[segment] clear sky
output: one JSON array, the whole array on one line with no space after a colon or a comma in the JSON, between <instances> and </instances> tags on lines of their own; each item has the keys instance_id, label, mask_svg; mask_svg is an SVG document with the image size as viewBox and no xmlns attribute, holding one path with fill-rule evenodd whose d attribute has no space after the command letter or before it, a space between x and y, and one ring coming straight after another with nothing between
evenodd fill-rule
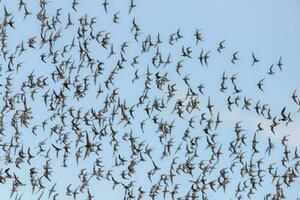
<instances>
[{"instance_id":1,"label":"clear sky","mask_svg":"<svg viewBox=\"0 0 300 200\"><path fill-rule=\"evenodd\" d=\"M242 121L241 126L246 130L248 146L244 150L249 161L251 149L251 141L260 121L265 130L257 134L261 153L254 160L264 159L264 169L274 162L280 166L283 148L281 142L282 136L289 135L289 147L292 153L300 143L300 119L297 106L293 102L291 96L296 89L300 96L300 62L299 57L300 35L300 2L296 0L243 0L229 0L225 1L215 0L152 0L134 1L138 6L128 15L129 0L109 0L108 13L104 12L101 0L78 0L77 13L72 8L72 2L65 0L50 0L46 7L50 17L61 7L61 30L62 38L58 39L55 48L60 51L76 37L79 18L87 14L88 18L96 17L95 30L110 32L111 41L117 54L110 59L106 59L109 52L91 42L90 51L93 57L105 62L104 74L99 81L103 83L117 62L120 44L127 41L129 45L126 55L128 62L124 70L116 76L114 83L121 99L126 99L126 104L131 105L137 103L144 86L145 74L149 65L153 73L157 71L151 64L151 59L157 49L152 49L149 53L141 54L141 42L150 34L153 42L159 32L163 43L160 48L164 60L170 53L172 64L158 70L161 75L167 72L172 84L176 84L177 91L174 99L162 113L157 113L163 119L169 122L175 121L176 127L173 131L174 149L181 143L183 132L188 128L188 121L192 116L199 120L201 112L188 114L182 119L171 113L176 99L185 99L187 87L182 78L188 74L191 87L196 91L199 84L205 83L205 94L199 97L201 108L209 114L206 108L208 97L214 103L215 118L218 111L223 122L217 131L217 143L223 145L224 151L216 170L210 175L211 179L216 178L220 170L229 166L232 158L229 158L228 143L234 139L234 127L236 122ZM37 36L36 48L27 50L23 55L15 58L15 63L23 62L20 72L13 72L13 94L17 93L21 84L32 71L36 77L43 76L48 77L49 86L36 94L35 101L27 97L32 108L33 118L28 128L20 127L22 144L36 153L39 141L46 140L46 150L57 141L57 136L50 137L49 130L50 125L59 124L59 120L49 123L49 127L44 132L40 126L36 137L30 132L33 125L39 125L52 114L44 105L42 96L48 89L59 91L59 85L52 82L50 74L55 68L50 59L44 64L39 57L43 53L48 52L47 48L39 48L40 28L36 15L40 8L38 1L25 0L27 7L32 13L24 20L24 11L18 11L18 1L2 0L0 4L0 19L3 20L4 4L13 15L15 29L9 28L7 32L8 49L11 54L15 47L23 41L26 46L29 38ZM111 138L107 137L101 141L103 150L99 155L93 154L87 159L76 165L75 152L76 147L72 146L67 168L62 167L62 154L57 159L52 149L50 153L53 174L50 182L44 181L46 188L42 199L48 199L49 189L57 182L56 190L59 194L57 199L73 199L65 194L66 188L70 183L73 191L79 184L78 175L83 168L90 174L93 168L93 163L96 158L102 158L105 171L112 169L115 179L122 181L120 175L122 170L113 168L115 160L109 143ZM237 81L239 88L243 89L241 96L241 106L244 97L251 100L253 107L258 100L272 109L272 114L279 116L283 107L287 107L293 118L293 122L286 127L283 123L277 128L275 136L269 129L270 121L256 115L253 108L251 112L237 107L230 113L227 108L227 98L233 89L229 80L227 80L228 92L224 93L220 92L221 77L224 72L229 77L237 73ZM157 127L141 108L136 108L134 123L127 128L116 120L115 128L121 135L132 130L140 142L144 141L155 149L153 157L161 169L159 174L167 174L174 155L160 161L162 147L156 133ZM20 187L18 195L23 194L23 199L37 199L42 192L32 192L29 180L29 169L35 166L40 176L47 158L38 155L30 166L24 163L19 170L13 164L5 165L4 158L0 162L0 169L4 170L10 168L27 185ZM118 200L123 198L125 190L119 185L113 191L111 182L105 179L97 180L93 178L89 184L89 190L97 200ZM70 96L67 107L81 108L85 113L92 108L101 109L108 91L103 84L104 94L97 98L95 94L100 84L95 85L90 77L91 88L83 100L77 101ZM225 194L221 188L215 192L209 191L208 199L237 199L234 195L237 183L242 180L238 170L230 174L230 183ZM140 186L148 191L152 184L148 179L147 172L153 168L150 160L136 167L136 173L132 178L135 182L135 192ZM201 139L198 152L201 160L208 160L210 155L206 149L205 136L200 125L190 133L194 136L199 135ZM263 186L258 189L251 199L263 199L264 194L275 191L270 175L266 175ZM197 178L183 174L176 176L175 182L181 184L179 197L185 195L191 181ZM184 59L184 66L181 71L182 75L178 76L175 69L176 63L182 59L181 52L182 46L192 48L192 59ZM288 188L284 186L287 199L295 199L300 196L299 187L300 183L298 179ZM10 199L12 181L8 180L6 184L0 184L0 199ZM14 133L10 125L11 111L5 119L6 135L1 137L2 141L9 142ZM141 29L140 43L136 43L130 31L133 17ZM168 44L169 36L179 29L184 38L172 46ZM277 146L270 157L263 153L269 136ZM278 68L273 76L266 74L272 64L276 64L282 56L283 68L282 73ZM210 51L208 66L201 66L198 57L202 49L206 52ZM130 147L127 142L122 142L119 151L124 156L130 159ZM153 90L149 92L150 100L163 98L166 91ZM5 78L10 74L6 72L7 61L0 61L2 65L1 84L5 83ZM196 46L194 34L196 29L201 30L203 40ZM67 55L78 64L79 60L79 51L74 51ZM76 25L68 29L64 29L69 14ZM135 67L131 67L129 63L138 54L140 63ZM69 123L64 131L69 132L74 145L75 136ZM79 73L81 81L86 75L92 75L86 67ZM221 53L217 53L218 43L224 40L225 49ZM239 51L237 65L231 63L232 54ZM251 67L252 52L261 61ZM264 78L264 92L257 89L257 83ZM137 69L141 78L132 85L132 80ZM113 23L113 15L119 11L119 24ZM177 155L179 163L185 159L184 150ZM141 132L140 123L146 118L145 131ZM86 192L77 196L79 200L87 198ZM280 173L284 173L285 168L279 168ZM4 102L0 100L0 106L4 107ZM164 199L161 194L156 199ZM150 199L147 194L143 199ZM165 199L172 199L169 194ZM4 154L2 150L0 156L3 158ZM1 93L5 88L1 86ZM196 168L195 174L199 173Z\"/></svg>"}]
</instances>

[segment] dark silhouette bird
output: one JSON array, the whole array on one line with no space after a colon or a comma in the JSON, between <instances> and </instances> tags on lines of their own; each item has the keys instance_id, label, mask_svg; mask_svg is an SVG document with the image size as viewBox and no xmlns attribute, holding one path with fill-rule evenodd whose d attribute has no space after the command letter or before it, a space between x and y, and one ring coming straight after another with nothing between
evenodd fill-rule
<instances>
[{"instance_id":1,"label":"dark silhouette bird","mask_svg":"<svg viewBox=\"0 0 300 200\"><path fill-rule=\"evenodd\" d=\"M135 5L134 0L131 0L129 7L129 9L128 13L129 15L136 6L136 3Z\"/></svg>"},{"instance_id":2,"label":"dark silhouette bird","mask_svg":"<svg viewBox=\"0 0 300 200\"><path fill-rule=\"evenodd\" d=\"M240 52L236 51L238 52L234 52L232 56L231 62L234 64L236 64L236 62L239 58L238 59L237 54Z\"/></svg>"},{"instance_id":3,"label":"dark silhouette bird","mask_svg":"<svg viewBox=\"0 0 300 200\"><path fill-rule=\"evenodd\" d=\"M108 0L104 0L102 4L106 13L107 13L107 7L109 4Z\"/></svg>"},{"instance_id":4,"label":"dark silhouette bird","mask_svg":"<svg viewBox=\"0 0 300 200\"><path fill-rule=\"evenodd\" d=\"M279 66L280 71L282 71L282 65L283 67L282 58L281 55L277 64L278 68Z\"/></svg>"},{"instance_id":5,"label":"dark silhouette bird","mask_svg":"<svg viewBox=\"0 0 300 200\"><path fill-rule=\"evenodd\" d=\"M264 92L263 87L262 89L263 83L263 82L265 79L264 78L260 80L257 84L257 85L260 91L261 90L263 92Z\"/></svg>"},{"instance_id":6,"label":"dark silhouette bird","mask_svg":"<svg viewBox=\"0 0 300 200\"><path fill-rule=\"evenodd\" d=\"M252 53L252 66L257 63L261 61L255 57L254 53Z\"/></svg>"},{"instance_id":7,"label":"dark silhouette bird","mask_svg":"<svg viewBox=\"0 0 300 200\"><path fill-rule=\"evenodd\" d=\"M219 48L218 46L217 50L220 54L222 50L225 49L224 42L226 41L224 40L219 43Z\"/></svg>"}]
</instances>

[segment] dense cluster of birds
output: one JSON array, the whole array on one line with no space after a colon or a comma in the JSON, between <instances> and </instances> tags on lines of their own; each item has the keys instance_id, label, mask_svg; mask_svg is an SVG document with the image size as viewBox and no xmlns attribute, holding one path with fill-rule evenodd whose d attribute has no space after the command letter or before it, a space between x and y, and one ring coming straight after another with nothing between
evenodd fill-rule
<instances>
[{"instance_id":1,"label":"dense cluster of birds","mask_svg":"<svg viewBox=\"0 0 300 200\"><path fill-rule=\"evenodd\" d=\"M94 16L81 10L82 5L91 3L75 0L69 3L69 7L55 7L55 2L42 0L34 6L23 0L17 2L7 1L1 2L0 31L1 62L0 109L0 190L6 187L7 196L18 200L25 199L79 199L96 200L101 199L102 182L123 199L170 199L174 200L205 199L218 199L223 195L229 199L260 199L273 200L286 199L299 183L300 157L296 146L290 145L288 133L281 138L275 137L279 130L289 127L300 109L300 98L295 90L287 100L292 106L272 108L272 102L265 102L247 94L247 88L239 84L239 72L240 52L235 50L227 60L237 73L228 73L224 67L222 74L211 74L206 76L219 78L219 90L209 90L209 82L203 82L201 78L193 79L194 73L205 73L213 61L218 60L226 49L226 39L216 43L215 47L206 48L203 44L205 39L202 29L196 28L194 34L184 34L180 28L172 33L146 34L135 15L138 5L136 0L127 1L127 7L118 11L109 0L96 1L94 6L104 17ZM255 86L255 92L264 95L269 77L278 76L285 70L284 58L278 55L266 70ZM254 128L247 126L247 121L236 121L230 125L228 118L236 111L254 116L262 121ZM123 21L127 28L122 34L128 35L127 41L120 41L118 34L102 28L101 23L108 23L110 27L119 26ZM251 51L248 58L249 68L254 68L261 63L261 58ZM210 95L218 92L223 98L215 99ZM24 25L28 20L31 27Z\"/></svg>"}]
</instances>

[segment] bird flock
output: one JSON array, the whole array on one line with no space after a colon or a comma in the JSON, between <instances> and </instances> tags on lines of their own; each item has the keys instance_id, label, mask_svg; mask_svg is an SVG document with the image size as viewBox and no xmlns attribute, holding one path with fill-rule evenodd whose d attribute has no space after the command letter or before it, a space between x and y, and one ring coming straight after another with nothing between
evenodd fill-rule
<instances>
[{"instance_id":1,"label":"bird flock","mask_svg":"<svg viewBox=\"0 0 300 200\"><path fill-rule=\"evenodd\" d=\"M300 155L296 146L289 143L289 126L296 122L300 106L300 100L296 88L291 88L291 93L282 107L267 101L263 98L272 88L268 86L287 69L283 55L275 56L271 62L264 60L262 55L254 51L242 52L228 47L230 41L222 40L215 42L215 46L207 45L205 31L197 27L190 34L179 28L170 33L159 30L155 33L147 33L147 29L136 14L140 3L136 0L128 0L119 7L114 0L88 1L71 0L63 6L54 1L41 0L32 2L28 0L8 1L0 2L0 55L1 59L0 80L0 193L7 198L19 200L24 199L52 200L149 199L191 200L198 199L264 199L268 200L295 199L300 196L296 191L299 185ZM254 124L251 120L238 119L244 114L260 121ZM244 69L249 70L247 83L243 84L240 78L246 75ZM84 4L92 4L93 10L85 9ZM260 77L258 81L250 78L254 73Z\"/></svg>"}]
</instances>

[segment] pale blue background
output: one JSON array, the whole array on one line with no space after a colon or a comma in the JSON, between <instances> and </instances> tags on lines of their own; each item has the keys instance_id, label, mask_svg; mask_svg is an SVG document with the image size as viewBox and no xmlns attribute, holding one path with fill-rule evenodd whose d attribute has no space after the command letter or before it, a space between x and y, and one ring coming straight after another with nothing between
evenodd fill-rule
<instances>
[{"instance_id":1,"label":"pale blue background","mask_svg":"<svg viewBox=\"0 0 300 200\"><path fill-rule=\"evenodd\" d=\"M232 138L234 123L240 120L244 121L243 126L252 134L256 129L256 125L263 119L258 119L253 113L237 111L230 113L226 110L226 96L219 92L220 79L224 69L229 76L239 71L238 80L239 86L245 90L248 98L253 98L253 103L259 99L272 105L273 112L279 113L284 105L293 111L294 121L289 127L280 126L275 137L268 130L263 133L279 142L282 136L289 134L290 144L293 148L299 145L299 135L300 125L296 107L291 100L292 93L296 88L300 92L299 82L300 62L299 57L300 35L300 2L296 0L247 0L243 1L235 0L222 1L218 0L191 0L187 1L171 0L152 0L136 1L137 6L129 17L127 14L129 1L110 0L107 16L99 0L79 0L78 12L76 14L71 8L71 1L58 1L52 0L47 7L50 13L61 7L62 18L66 19L67 13L70 12L73 20L87 13L89 17L97 16L97 24L94 29L111 31L112 42L120 45L123 40L135 44L129 30L132 18L135 17L137 22L140 25L143 39L150 33L153 37L160 31L162 40L167 43L169 34L176 32L179 27L185 38L172 48L166 44L162 52L166 57L169 52L176 52L178 56L182 45L192 46L194 60L186 62L182 71L183 75L190 74L191 84L197 84L204 82L206 86L205 90L221 113L224 122L219 132L221 140L227 141ZM22 14L17 12L17 1L6 0L1 2L1 11L4 3L10 12L14 12L16 32L9 31L9 46L14 46L34 35L39 35L39 26L34 15L29 16L24 22ZM88 160L78 168L75 163L69 163L70 168L64 169L59 167L61 163L52 162L54 169L58 169L51 178L58 181L57 190L64 194L66 185L73 183L73 190L78 180L77 176L81 167L86 167L91 170ZM15 78L16 86L24 77L24 73L30 73L34 67L35 73L41 75L49 72L52 68L47 69L39 59L38 48L22 57L24 64L22 71ZM124 192L119 186L113 192L109 181L98 182L93 180L90 184L90 190L97 199L122 199ZM129 85L135 70L130 69L127 76L118 77L119 94L127 97L129 103L134 103L141 89ZM274 76L266 78L264 88L266 92L262 93L256 89L256 83L265 76L269 66L276 63L281 55L283 59L283 73L277 72ZM202 68L196 58L202 49L211 50L209 68ZM47 134L33 138L31 133L24 133L24 143L35 148L38 141L47 138ZM212 199L234 199L234 193L235 187L230 187L225 196L220 189L216 194L210 194ZM287 199L294 199L300 196L298 180L289 191L286 190ZM194 33L196 28L201 29L204 40L197 48L194 44ZM1 199L9 199L11 185L0 185ZM139 185L149 184L142 168L135 177ZM35 105L34 110L40 114L34 118L39 124L48 113L39 111L41 106ZM90 94L89 98L79 104L85 105L97 105L101 98L97 102L94 98L94 94ZM239 60L237 66L232 66L230 62L231 56L234 51L239 51ZM29 167L19 171L20 180L29 180ZM38 1L27 1L28 9L33 12L39 9ZM221 40L226 40L225 44L226 48L220 56L216 51L218 44ZM184 83L180 82L176 84L179 89L178 97L184 97L186 92ZM262 61L255 66L251 68L251 55L252 51ZM112 15L120 10L120 25L112 24ZM278 162L280 154L274 152L271 157L265 160L265 163ZM31 199L31 187L26 187L19 191L24 192L23 199ZM62 33L70 43L77 30L72 30ZM137 53L136 49L128 52L127 57L134 57ZM104 58L108 55L102 50L94 53ZM107 153L103 154L104 162L112 162ZM36 161L36 165L40 170L45 160ZM270 180L266 179L264 190L269 190ZM180 120L178 126L178 132L183 131L187 125L180 126ZM259 189L254 199L262 199ZM174 55L171 60L177 61L181 59ZM142 136L151 140L151 135L146 134ZM202 98L203 105L207 102L207 98ZM266 135L258 135L262 138L266 141ZM49 198L46 191L43 199ZM221 164L225 166L227 161L223 160ZM48 185L49 189L55 182L54 181ZM105 152L111 151L104 146ZM153 145L160 146L154 140ZM79 195L78 199L87 198ZM141 119L147 116L140 114ZM144 60L139 59L142 66ZM143 85L143 81L139 80L139 84ZM233 182L239 181L231 177ZM188 177L180 176L184 180ZM58 199L65 199L65 195ZM7 166L0 166L1 169ZM147 130L152 130L149 126ZM76 101L72 102L77 105Z\"/></svg>"}]
</instances>

